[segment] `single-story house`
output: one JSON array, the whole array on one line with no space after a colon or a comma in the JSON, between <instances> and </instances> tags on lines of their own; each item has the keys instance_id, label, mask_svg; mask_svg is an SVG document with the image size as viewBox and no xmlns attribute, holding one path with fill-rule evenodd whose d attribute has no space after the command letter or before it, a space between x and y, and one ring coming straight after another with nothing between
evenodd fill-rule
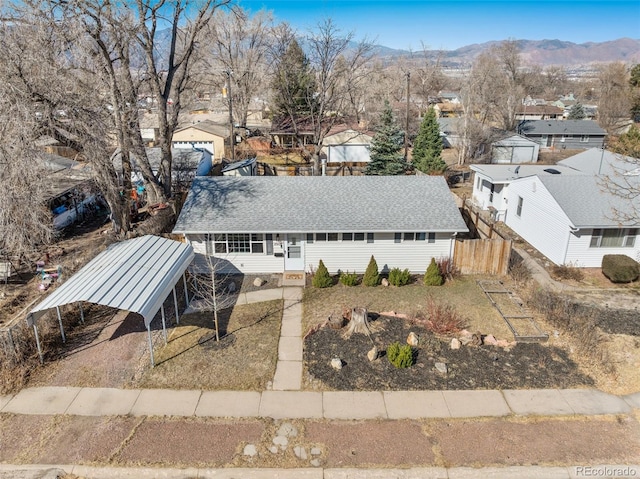
<instances>
[{"instance_id":1,"label":"single-story house","mask_svg":"<svg viewBox=\"0 0 640 479\"><path fill-rule=\"evenodd\" d=\"M462 116L464 111L462 104L458 103L448 102L438 103L433 107L436 113L437 117L442 118L456 118Z\"/></svg>"},{"instance_id":2,"label":"single-story house","mask_svg":"<svg viewBox=\"0 0 640 479\"><path fill-rule=\"evenodd\" d=\"M534 163L538 161L539 148L539 144L529 139L517 134L513 134L499 140L495 141L491 144L491 163Z\"/></svg>"},{"instance_id":3,"label":"single-story house","mask_svg":"<svg viewBox=\"0 0 640 479\"><path fill-rule=\"evenodd\" d=\"M439 117L437 120L440 130L440 135L443 142L443 147L447 148L458 147L461 143L461 131L463 119L457 118L445 118Z\"/></svg>"},{"instance_id":4,"label":"single-story house","mask_svg":"<svg viewBox=\"0 0 640 479\"><path fill-rule=\"evenodd\" d=\"M432 258L449 258L453 256L456 234L469 231L442 176L358 176L328 177L281 176L272 177L258 176L253 177L199 177L194 180L173 232L182 235L197 253L213 257L216 270L223 273L273 273L314 271L322 260L330 272L345 271L363 273L372 255L376 258L380 271L387 271L395 267L422 274Z\"/></svg>"},{"instance_id":5,"label":"single-story house","mask_svg":"<svg viewBox=\"0 0 640 479\"><path fill-rule=\"evenodd\" d=\"M605 254L624 254L636 260L640 254L639 226L637 220L632 224L621 224L614 214L614 209L627 212L633 212L633 206L629 201L613 194L606 187L599 178L593 175L534 175L512 181L508 189L505 223L513 230L555 264L582 267L600 267Z\"/></svg>"},{"instance_id":6,"label":"single-story house","mask_svg":"<svg viewBox=\"0 0 640 479\"><path fill-rule=\"evenodd\" d=\"M552 120L563 119L565 110L553 105L521 105L516 109L515 118L518 120Z\"/></svg>"},{"instance_id":7,"label":"single-story house","mask_svg":"<svg viewBox=\"0 0 640 479\"><path fill-rule=\"evenodd\" d=\"M507 212L509 184L518 179L536 175L540 176L561 174L566 175L583 174L569 166L551 165L529 165L525 164L519 165L477 164L469 167L475 173L472 194L472 202L484 210L489 210L496 221L505 221Z\"/></svg>"},{"instance_id":8,"label":"single-story house","mask_svg":"<svg viewBox=\"0 0 640 479\"><path fill-rule=\"evenodd\" d=\"M228 163L222 168L221 172L223 176L257 176L257 162L256 158L251 158L244 160Z\"/></svg>"},{"instance_id":9,"label":"single-story house","mask_svg":"<svg viewBox=\"0 0 640 479\"><path fill-rule=\"evenodd\" d=\"M228 142L230 134L230 126L218 124L208 120L205 120L194 124L180 128L174 131L172 138L172 148L193 150L195 148L207 150L213 156L214 160L220 160L224 157L225 151L225 142Z\"/></svg>"},{"instance_id":10,"label":"single-story house","mask_svg":"<svg viewBox=\"0 0 640 479\"><path fill-rule=\"evenodd\" d=\"M370 162L370 148L373 134L361 132L351 128L333 128L324 139L321 154L326 156L328 163L359 162Z\"/></svg>"},{"instance_id":11,"label":"single-story house","mask_svg":"<svg viewBox=\"0 0 640 479\"><path fill-rule=\"evenodd\" d=\"M529 120L521 122L518 126L518 133L540 144L541 148L582 149L586 149L594 147L599 148L603 147L604 141L607 134L595 121L589 120Z\"/></svg>"}]
</instances>

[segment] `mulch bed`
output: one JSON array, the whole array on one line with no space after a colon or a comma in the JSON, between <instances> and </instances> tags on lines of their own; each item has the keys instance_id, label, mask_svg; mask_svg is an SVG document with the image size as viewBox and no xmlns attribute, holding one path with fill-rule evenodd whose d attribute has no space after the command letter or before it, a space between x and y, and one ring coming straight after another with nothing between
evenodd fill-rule
<instances>
[{"instance_id":1,"label":"mulch bed","mask_svg":"<svg viewBox=\"0 0 640 479\"><path fill-rule=\"evenodd\" d=\"M481 389L556 388L566 388L594 385L593 380L578 370L578 366L570 359L565 351L556 347L533 343L520 343L509 349L486 345L478 346L463 346L457 350L451 350L449 346L450 340L437 338L421 326L413 325L402 319L379 316L374 321L370 321L373 341L382 355L377 361L370 362L366 354L372 347L372 341L363 334L353 334L349 340L343 339L343 331L325 327L307 337L304 346L304 358L309 375L314 380L319 381L326 387L337 390L448 390ZM420 345L414 349L415 364L411 368L397 369L384 356L385 347L396 341L404 345L409 332L415 332L420 338ZM447 374L439 373L435 368L435 362L446 363L448 370ZM332 369L331 358L341 358L343 365L341 370Z\"/></svg>"}]
</instances>

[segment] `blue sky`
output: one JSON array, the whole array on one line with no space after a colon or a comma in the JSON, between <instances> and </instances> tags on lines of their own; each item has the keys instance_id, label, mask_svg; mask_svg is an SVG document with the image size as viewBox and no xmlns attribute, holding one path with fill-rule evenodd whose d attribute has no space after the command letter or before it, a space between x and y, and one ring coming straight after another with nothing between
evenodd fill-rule
<instances>
[{"instance_id":1,"label":"blue sky","mask_svg":"<svg viewBox=\"0 0 640 479\"><path fill-rule=\"evenodd\" d=\"M276 21L286 21L301 32L308 30L325 18L330 18L344 31L353 31L357 38L367 37L379 44L393 48L420 50L422 42L430 49L455 49L465 45L509 38L537 40L546 39L559 39L577 43L606 41L625 37L640 39L640 0L567 0L563 1L543 0L503 0L483 1L461 0L238 0L242 7L252 12L264 9L272 11Z\"/></svg>"}]
</instances>

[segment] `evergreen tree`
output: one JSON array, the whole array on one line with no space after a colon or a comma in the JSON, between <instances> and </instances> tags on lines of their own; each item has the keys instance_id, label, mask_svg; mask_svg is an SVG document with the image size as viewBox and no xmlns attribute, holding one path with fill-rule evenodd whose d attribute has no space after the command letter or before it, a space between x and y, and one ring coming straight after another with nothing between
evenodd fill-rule
<instances>
[{"instance_id":1,"label":"evergreen tree","mask_svg":"<svg viewBox=\"0 0 640 479\"><path fill-rule=\"evenodd\" d=\"M407 163L402 153L404 141L404 133L398 125L388 101L386 101L385 105L380 117L378 129L372 140L371 147L371 160L365 172L366 175L400 175L405 173L407 169Z\"/></svg>"},{"instance_id":2,"label":"evergreen tree","mask_svg":"<svg viewBox=\"0 0 640 479\"><path fill-rule=\"evenodd\" d=\"M379 272L378 268L377 263L373 255L372 255L369 263L365 272L362 283L365 286L377 286L379 281Z\"/></svg>"},{"instance_id":3,"label":"evergreen tree","mask_svg":"<svg viewBox=\"0 0 640 479\"><path fill-rule=\"evenodd\" d=\"M444 172L447 166L442 157L442 140L440 136L440 129L434 108L429 109L422 122L417 136L414 142L413 155L412 163L416 169L428 174L438 174Z\"/></svg>"},{"instance_id":4,"label":"evergreen tree","mask_svg":"<svg viewBox=\"0 0 640 479\"><path fill-rule=\"evenodd\" d=\"M580 103L575 103L571 108L569 112L568 119L571 120L581 120L585 118L586 116L583 105Z\"/></svg>"},{"instance_id":5,"label":"evergreen tree","mask_svg":"<svg viewBox=\"0 0 640 479\"><path fill-rule=\"evenodd\" d=\"M322 260L320 260L318 268L313 277L312 281L312 285L317 288L325 288L333 285L333 281L327 269Z\"/></svg>"},{"instance_id":6,"label":"evergreen tree","mask_svg":"<svg viewBox=\"0 0 640 479\"><path fill-rule=\"evenodd\" d=\"M443 284L444 280L441 274L438 266L434 258L432 258L430 263L426 271L424 278L424 284L427 286L439 286Z\"/></svg>"},{"instance_id":7,"label":"evergreen tree","mask_svg":"<svg viewBox=\"0 0 640 479\"><path fill-rule=\"evenodd\" d=\"M293 118L297 120L307 118L313 110L316 87L315 78L309 60L297 41L293 39L276 66L272 86L274 93L274 111L276 115Z\"/></svg>"},{"instance_id":8,"label":"evergreen tree","mask_svg":"<svg viewBox=\"0 0 640 479\"><path fill-rule=\"evenodd\" d=\"M613 141L608 147L613 152L634 158L640 158L640 129L634 125L632 125L629 130L618 137L617 140Z\"/></svg>"}]
</instances>

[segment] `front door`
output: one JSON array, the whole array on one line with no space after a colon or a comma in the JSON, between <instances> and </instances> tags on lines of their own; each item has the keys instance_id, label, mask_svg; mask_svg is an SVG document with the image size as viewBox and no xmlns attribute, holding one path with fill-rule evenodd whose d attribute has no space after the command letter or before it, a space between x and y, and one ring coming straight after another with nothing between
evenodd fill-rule
<instances>
[{"instance_id":1,"label":"front door","mask_svg":"<svg viewBox=\"0 0 640 479\"><path fill-rule=\"evenodd\" d=\"M304 246L303 235L299 233L290 233L286 235L286 240L284 245L285 267L284 269L288 271L302 271L305 269Z\"/></svg>"}]
</instances>

